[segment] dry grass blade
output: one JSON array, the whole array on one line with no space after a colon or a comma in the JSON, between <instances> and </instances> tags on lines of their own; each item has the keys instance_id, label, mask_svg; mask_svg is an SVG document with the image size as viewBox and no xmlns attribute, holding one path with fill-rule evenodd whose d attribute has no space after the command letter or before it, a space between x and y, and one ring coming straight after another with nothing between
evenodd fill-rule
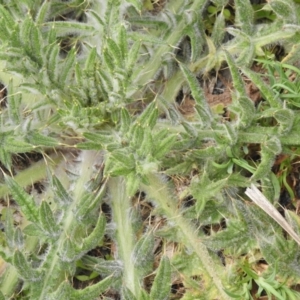
<instances>
[{"instance_id":1,"label":"dry grass blade","mask_svg":"<svg viewBox=\"0 0 300 300\"><path fill-rule=\"evenodd\" d=\"M261 192L254 184L251 184L251 187L246 190L245 194L256 204L262 209L280 225L300 246L300 238L292 228L282 216L276 209L267 199Z\"/></svg>"}]
</instances>

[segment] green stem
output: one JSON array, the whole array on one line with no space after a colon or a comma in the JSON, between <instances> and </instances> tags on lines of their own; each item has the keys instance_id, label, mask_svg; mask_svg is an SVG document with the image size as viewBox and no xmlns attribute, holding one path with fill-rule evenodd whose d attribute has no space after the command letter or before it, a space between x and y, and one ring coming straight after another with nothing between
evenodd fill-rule
<instances>
[{"instance_id":1,"label":"green stem","mask_svg":"<svg viewBox=\"0 0 300 300\"><path fill-rule=\"evenodd\" d=\"M111 178L108 183L109 188L111 196L112 216L117 228L116 233L116 237L118 248L118 252L119 258L123 261L124 267L124 273L123 280L126 287L134 294L137 299L140 299L141 285L139 278L134 266L132 259L132 254L134 249L135 241L135 233L131 221L130 212L132 207L131 198L126 193L126 188L124 179L120 177L115 178Z\"/></svg>"},{"instance_id":2,"label":"green stem","mask_svg":"<svg viewBox=\"0 0 300 300\"><path fill-rule=\"evenodd\" d=\"M161 67L161 59L163 55L169 52L173 52L174 46L178 44L182 37L182 33L184 29L187 25L186 19L182 16L176 27L172 29L164 44L156 50L152 58L146 63L142 69L142 71L138 71L138 75L134 76L136 78L132 86L143 86L153 79L158 71ZM198 11L205 7L207 0L197 0L199 1L194 1L189 10L192 11ZM182 9L182 6L177 5L173 5L172 9L175 9L174 14Z\"/></svg>"},{"instance_id":3,"label":"green stem","mask_svg":"<svg viewBox=\"0 0 300 300\"><path fill-rule=\"evenodd\" d=\"M52 245L51 252L47 257L50 258L49 264L47 268L47 273L44 279L43 285L40 291L40 293L37 299L41 300L45 299L49 290L54 291L61 283L64 279L66 275L64 270L60 266L62 262L59 254L64 247L66 239L71 238L78 222L75 217L74 212L78 206L80 208L81 203L84 199L83 195L85 191L84 185L91 179L94 171L93 169L93 165L101 160L101 153L94 151L86 150L82 152L80 165L81 167L79 172L81 177L77 180L72 193L74 201L71 203L65 212L62 228L64 228L56 243ZM70 262L71 265L74 262Z\"/></svg>"},{"instance_id":4,"label":"green stem","mask_svg":"<svg viewBox=\"0 0 300 300\"><path fill-rule=\"evenodd\" d=\"M149 182L149 185L144 185L143 189L151 199L155 199L157 203L169 220L176 219L176 225L179 229L185 238L185 242L186 246L194 251L197 255L201 261L203 265L206 272L208 273L219 292L220 297L225 300L229 300L231 298L224 292L224 288L221 280L217 272L217 267L213 261L206 247L201 242L196 232L197 232L195 228L186 220L182 216L178 211L177 205L178 205L177 201L172 196L166 184L162 184L162 180L158 174L149 174L147 178Z\"/></svg>"}]
</instances>

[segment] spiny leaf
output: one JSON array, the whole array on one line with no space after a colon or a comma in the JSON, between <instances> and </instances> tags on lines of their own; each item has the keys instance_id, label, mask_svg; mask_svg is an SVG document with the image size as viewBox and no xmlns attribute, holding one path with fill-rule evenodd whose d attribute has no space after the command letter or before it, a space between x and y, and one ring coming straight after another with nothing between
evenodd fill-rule
<instances>
[{"instance_id":1,"label":"spiny leaf","mask_svg":"<svg viewBox=\"0 0 300 300\"><path fill-rule=\"evenodd\" d=\"M83 196L82 197L84 201L81 201L81 202L80 206L75 208L74 213L74 214L76 218L79 222L83 222L86 218L89 220L90 213L92 213L100 204L102 199L105 194L106 190L106 181L101 187L99 191L95 194L95 192L93 189L92 194L87 193Z\"/></svg>"},{"instance_id":2,"label":"spiny leaf","mask_svg":"<svg viewBox=\"0 0 300 300\"><path fill-rule=\"evenodd\" d=\"M115 41L113 39L109 38L108 38L106 42L107 42L107 50L112 57L118 67L122 67L123 65L123 59L121 51L119 47Z\"/></svg>"},{"instance_id":3,"label":"spiny leaf","mask_svg":"<svg viewBox=\"0 0 300 300\"><path fill-rule=\"evenodd\" d=\"M47 19L49 15L51 7L51 2L49 1L44 1L40 7L36 15L35 20L36 24L39 25L43 24Z\"/></svg>"},{"instance_id":4,"label":"spiny leaf","mask_svg":"<svg viewBox=\"0 0 300 300\"><path fill-rule=\"evenodd\" d=\"M143 127L148 127L152 129L156 123L158 116L158 110L157 103L155 100L150 103L138 118L137 117L136 123L140 124Z\"/></svg>"},{"instance_id":5,"label":"spiny leaf","mask_svg":"<svg viewBox=\"0 0 300 300\"><path fill-rule=\"evenodd\" d=\"M70 300L72 299L72 295L74 290L70 284L67 280L64 280L64 281L60 283L58 287L54 292L50 293L47 294L47 299L52 300L63 299Z\"/></svg>"},{"instance_id":6,"label":"spiny leaf","mask_svg":"<svg viewBox=\"0 0 300 300\"><path fill-rule=\"evenodd\" d=\"M10 189L14 199L18 204L21 208L22 211L28 220L38 224L39 220L37 207L36 207L34 199L24 191L24 190L15 180L10 177L6 175L4 175L6 184L8 185Z\"/></svg>"},{"instance_id":7,"label":"spiny leaf","mask_svg":"<svg viewBox=\"0 0 300 300\"><path fill-rule=\"evenodd\" d=\"M135 41L131 47L126 60L126 64L125 69L129 71L130 72L135 65L138 58L140 48L141 44L140 41Z\"/></svg>"},{"instance_id":8,"label":"spiny leaf","mask_svg":"<svg viewBox=\"0 0 300 300\"><path fill-rule=\"evenodd\" d=\"M274 12L281 18L284 20L288 20L290 24L291 23L295 23L297 19L296 10L295 6L292 0L273 0L269 2L269 4Z\"/></svg>"},{"instance_id":9,"label":"spiny leaf","mask_svg":"<svg viewBox=\"0 0 300 300\"><path fill-rule=\"evenodd\" d=\"M46 201L42 201L39 211L39 213L40 223L43 229L47 234L49 236L52 238L54 238L58 236L59 234L59 228L55 219L52 211L49 205Z\"/></svg>"},{"instance_id":10,"label":"spiny leaf","mask_svg":"<svg viewBox=\"0 0 300 300\"><path fill-rule=\"evenodd\" d=\"M246 92L244 84L238 69L236 66L236 64L233 59L231 55L226 51L225 50L225 55L228 65L229 66L233 82L233 84L239 96L242 96L246 94Z\"/></svg>"},{"instance_id":11,"label":"spiny leaf","mask_svg":"<svg viewBox=\"0 0 300 300\"><path fill-rule=\"evenodd\" d=\"M5 229L6 241L9 248L12 252L14 249L14 239L13 241L14 232L13 217L11 209L8 208L6 211L5 224Z\"/></svg>"},{"instance_id":12,"label":"spiny leaf","mask_svg":"<svg viewBox=\"0 0 300 300\"><path fill-rule=\"evenodd\" d=\"M134 168L135 164L135 160L134 157L132 153L127 153L129 152L124 149L118 149L114 151L113 151L111 155L111 157L115 159L117 161L125 166L130 169L130 168Z\"/></svg>"},{"instance_id":13,"label":"spiny leaf","mask_svg":"<svg viewBox=\"0 0 300 300\"><path fill-rule=\"evenodd\" d=\"M20 34L20 40L22 41L24 49L25 49L26 53L31 59L39 64L39 66L42 66L43 60L42 62L41 48L43 44L43 40L39 29L35 23L33 21L31 17L27 17L22 24Z\"/></svg>"},{"instance_id":14,"label":"spiny leaf","mask_svg":"<svg viewBox=\"0 0 300 300\"><path fill-rule=\"evenodd\" d=\"M52 188L54 192L56 201L59 203L61 203L63 205L67 205L71 203L72 203L72 199L69 194L65 189L59 180L55 175L52 175L51 178Z\"/></svg>"},{"instance_id":15,"label":"spiny leaf","mask_svg":"<svg viewBox=\"0 0 300 300\"><path fill-rule=\"evenodd\" d=\"M157 144L155 151L153 152L153 156L157 159L161 159L162 157L168 153L175 143L177 138L177 136L173 134L170 134L169 136L164 139L160 141L158 139Z\"/></svg>"},{"instance_id":16,"label":"spiny leaf","mask_svg":"<svg viewBox=\"0 0 300 300\"><path fill-rule=\"evenodd\" d=\"M131 117L127 109L123 107L121 109L120 128L121 132L126 133L127 133L130 127L131 123Z\"/></svg>"},{"instance_id":17,"label":"spiny leaf","mask_svg":"<svg viewBox=\"0 0 300 300\"><path fill-rule=\"evenodd\" d=\"M137 300L137 299L131 291L130 289L129 289L125 286L123 286L122 289L122 296L124 300Z\"/></svg>"},{"instance_id":18,"label":"spiny leaf","mask_svg":"<svg viewBox=\"0 0 300 300\"><path fill-rule=\"evenodd\" d=\"M96 47L93 47L90 51L87 58L85 62L84 70L88 72L93 72L95 68L97 60L97 51Z\"/></svg>"},{"instance_id":19,"label":"spiny leaf","mask_svg":"<svg viewBox=\"0 0 300 300\"><path fill-rule=\"evenodd\" d=\"M288 109L280 109L282 110L278 110L274 113L274 117L278 122L280 127L279 132L281 134L287 134L291 129L294 123L295 118L294 113L292 110Z\"/></svg>"},{"instance_id":20,"label":"spiny leaf","mask_svg":"<svg viewBox=\"0 0 300 300\"><path fill-rule=\"evenodd\" d=\"M72 262L74 262L78 253L78 250L74 242L68 237L67 237L63 244L63 245L59 252L60 259L64 262L69 263L67 264L72 264Z\"/></svg>"},{"instance_id":21,"label":"spiny leaf","mask_svg":"<svg viewBox=\"0 0 300 300\"><path fill-rule=\"evenodd\" d=\"M135 147L139 147L143 141L144 139L144 129L140 123L136 123L134 124L133 124L129 133L129 137L131 138L131 144L135 146Z\"/></svg>"},{"instance_id":22,"label":"spiny leaf","mask_svg":"<svg viewBox=\"0 0 300 300\"><path fill-rule=\"evenodd\" d=\"M17 270L22 278L25 280L33 283L34 282L40 281L42 278L41 274L38 270L34 269L30 266L22 252L21 252L18 250L16 250L13 256L13 264L14 266Z\"/></svg>"},{"instance_id":23,"label":"spiny leaf","mask_svg":"<svg viewBox=\"0 0 300 300\"><path fill-rule=\"evenodd\" d=\"M57 82L58 80L59 73L58 62L58 57L60 49L58 44L54 43L48 47L47 56L47 73L49 77L52 82Z\"/></svg>"},{"instance_id":24,"label":"spiny leaf","mask_svg":"<svg viewBox=\"0 0 300 300\"><path fill-rule=\"evenodd\" d=\"M58 145L58 141L55 139L54 138L45 136L41 134L37 131L31 131L27 136L28 142L36 146L53 147Z\"/></svg>"},{"instance_id":25,"label":"spiny leaf","mask_svg":"<svg viewBox=\"0 0 300 300\"><path fill-rule=\"evenodd\" d=\"M43 237L45 234L41 228L35 224L31 223L33 224L30 224L23 229L23 233L26 235L33 236Z\"/></svg>"},{"instance_id":26,"label":"spiny leaf","mask_svg":"<svg viewBox=\"0 0 300 300\"><path fill-rule=\"evenodd\" d=\"M13 80L14 79L10 78L8 86L8 95L9 95L7 99L8 101L8 110L10 117L16 124L20 124L21 122L21 111L20 113L21 101L22 97L21 93L17 92L15 92Z\"/></svg>"},{"instance_id":27,"label":"spiny leaf","mask_svg":"<svg viewBox=\"0 0 300 300\"><path fill-rule=\"evenodd\" d=\"M1 15L0 22L0 31L4 32L6 34L2 35L1 34L1 39L5 38L9 39L10 37L10 32L15 26L15 21L13 17L5 7L6 6L0 5L0 17Z\"/></svg>"},{"instance_id":28,"label":"spiny leaf","mask_svg":"<svg viewBox=\"0 0 300 300\"><path fill-rule=\"evenodd\" d=\"M255 172L252 176L251 179L253 180L257 180L263 177L267 176L267 174L271 172L271 167L273 166L275 159L276 155L280 154L281 150L281 145L280 140L276 137L272 137L264 143L262 144L261 149L261 161L258 167Z\"/></svg>"},{"instance_id":29,"label":"spiny leaf","mask_svg":"<svg viewBox=\"0 0 300 300\"><path fill-rule=\"evenodd\" d=\"M76 56L76 50L74 47L68 52L67 56L64 61L63 66L61 69L60 74L59 72L58 82L61 86L65 86L67 81L72 75L74 71L75 60Z\"/></svg>"},{"instance_id":30,"label":"spiny leaf","mask_svg":"<svg viewBox=\"0 0 300 300\"><path fill-rule=\"evenodd\" d=\"M89 286L83 289L73 289L72 298L72 299L77 300L75 299L87 300L96 299L100 295L110 288L113 283L114 283L115 279L113 276L110 276L103 279L95 284Z\"/></svg>"},{"instance_id":31,"label":"spiny leaf","mask_svg":"<svg viewBox=\"0 0 300 300\"><path fill-rule=\"evenodd\" d=\"M152 234L144 234L146 235L142 236L136 244L134 248L134 250L132 254L132 262L135 266L135 267L139 269L141 273L145 275L149 270L151 267L151 265L153 254L154 239Z\"/></svg>"},{"instance_id":32,"label":"spiny leaf","mask_svg":"<svg viewBox=\"0 0 300 300\"><path fill-rule=\"evenodd\" d=\"M158 268L157 273L150 291L150 299L153 300L167 300L169 296L170 292L171 278L171 267L170 262L167 256L163 256L161 259L160 264Z\"/></svg>"},{"instance_id":33,"label":"spiny leaf","mask_svg":"<svg viewBox=\"0 0 300 300\"><path fill-rule=\"evenodd\" d=\"M16 249L20 251L23 251L24 245L24 237L22 231L18 226L15 230L13 237L14 250L16 250Z\"/></svg>"},{"instance_id":34,"label":"spiny leaf","mask_svg":"<svg viewBox=\"0 0 300 300\"><path fill-rule=\"evenodd\" d=\"M235 25L240 27L244 33L251 35L253 30L253 26L254 14L253 8L249 0L235 0Z\"/></svg>"},{"instance_id":35,"label":"spiny leaf","mask_svg":"<svg viewBox=\"0 0 300 300\"><path fill-rule=\"evenodd\" d=\"M118 41L119 48L122 56L123 61L126 61L128 54L128 42L127 31L124 24L120 28L118 35L119 36Z\"/></svg>"},{"instance_id":36,"label":"spiny leaf","mask_svg":"<svg viewBox=\"0 0 300 300\"><path fill-rule=\"evenodd\" d=\"M55 21L51 22L44 23L42 29L45 32L49 32L52 28L56 28L57 36L64 36L72 34L77 35L85 35L83 34L89 35L93 34L93 33L95 29L93 26L80 22L70 21Z\"/></svg>"},{"instance_id":37,"label":"spiny leaf","mask_svg":"<svg viewBox=\"0 0 300 300\"><path fill-rule=\"evenodd\" d=\"M134 196L138 189L140 184L140 177L136 174L135 170L134 172L130 172L126 177L126 191L128 196Z\"/></svg>"},{"instance_id":38,"label":"spiny leaf","mask_svg":"<svg viewBox=\"0 0 300 300\"><path fill-rule=\"evenodd\" d=\"M272 107L277 108L282 108L282 103L280 99L275 95L270 87L263 81L259 75L252 71L244 67L242 67L242 70L245 75L257 86L265 98L270 104Z\"/></svg>"},{"instance_id":39,"label":"spiny leaf","mask_svg":"<svg viewBox=\"0 0 300 300\"><path fill-rule=\"evenodd\" d=\"M86 252L96 247L101 241L104 235L105 231L106 224L106 220L103 214L101 214L98 219L97 223L94 229L91 234L87 237L83 239L81 249L82 252Z\"/></svg>"},{"instance_id":40,"label":"spiny leaf","mask_svg":"<svg viewBox=\"0 0 300 300\"><path fill-rule=\"evenodd\" d=\"M212 40L215 45L220 45L222 42L224 38L225 34L225 18L223 13L220 13L215 20L213 30L211 36Z\"/></svg>"},{"instance_id":41,"label":"spiny leaf","mask_svg":"<svg viewBox=\"0 0 300 300\"><path fill-rule=\"evenodd\" d=\"M213 118L212 117L211 112L206 101L202 91L196 78L192 73L185 65L181 64L180 63L180 67L190 87L192 94L192 95L197 105L202 108L197 111L200 115L201 120L202 119L203 124L205 127L209 126Z\"/></svg>"},{"instance_id":42,"label":"spiny leaf","mask_svg":"<svg viewBox=\"0 0 300 300\"><path fill-rule=\"evenodd\" d=\"M6 149L0 148L0 160L3 165L9 170L11 169L12 164L11 153L9 153Z\"/></svg>"}]
</instances>

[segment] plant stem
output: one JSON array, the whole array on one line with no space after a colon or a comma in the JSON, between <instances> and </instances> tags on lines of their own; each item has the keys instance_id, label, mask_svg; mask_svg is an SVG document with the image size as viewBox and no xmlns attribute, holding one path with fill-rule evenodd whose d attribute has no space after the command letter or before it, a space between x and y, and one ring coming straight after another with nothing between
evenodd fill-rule
<instances>
[{"instance_id":1,"label":"plant stem","mask_svg":"<svg viewBox=\"0 0 300 300\"><path fill-rule=\"evenodd\" d=\"M147 178L149 182L149 185L143 185L143 189L151 199L154 199L166 215L169 220L176 220L176 225L180 230L182 234L185 238L185 242L188 248L192 249L198 256L202 263L204 267L206 272L208 273L219 292L219 294L224 300L228 300L231 298L224 292L224 288L220 278L216 271L217 267L213 261L207 249L201 242L196 232L197 232L195 228L181 216L182 215L178 212L177 203L172 196L169 189L167 184L162 184L163 180L160 175L156 174L149 174Z\"/></svg>"},{"instance_id":2,"label":"plant stem","mask_svg":"<svg viewBox=\"0 0 300 300\"><path fill-rule=\"evenodd\" d=\"M125 184L124 179L120 177L110 178L108 184L112 200L111 202L112 210L112 215L113 219L116 224L116 236L118 247L118 254L119 258L123 261L124 267L124 274L123 279L125 284L135 296L138 299L140 299L140 294L141 290L140 285L139 278L134 266L132 259L132 255L135 243L135 233L131 223L130 212L132 208L131 199L126 193L126 188Z\"/></svg>"}]
</instances>

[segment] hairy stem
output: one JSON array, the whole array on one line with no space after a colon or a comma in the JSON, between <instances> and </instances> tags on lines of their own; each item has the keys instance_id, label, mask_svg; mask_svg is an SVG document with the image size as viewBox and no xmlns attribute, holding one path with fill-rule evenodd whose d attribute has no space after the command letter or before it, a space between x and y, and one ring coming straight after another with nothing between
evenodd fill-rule
<instances>
[{"instance_id":1,"label":"hairy stem","mask_svg":"<svg viewBox=\"0 0 300 300\"><path fill-rule=\"evenodd\" d=\"M116 238L118 246L118 254L119 258L123 261L124 267L124 274L123 278L125 286L127 286L136 297L138 299L139 299L141 288L140 290L140 285L138 275L135 269L132 259L132 255L135 243L135 234L132 225L130 216L131 206L132 208L131 199L126 193L126 189L124 179L120 177L116 178L111 178L108 184L111 196L112 213L113 219L116 224Z\"/></svg>"},{"instance_id":2,"label":"hairy stem","mask_svg":"<svg viewBox=\"0 0 300 300\"><path fill-rule=\"evenodd\" d=\"M187 247L193 250L197 254L201 261L207 273L208 273L216 287L219 291L220 296L225 300L229 300L230 299L226 293L224 292L224 288L221 280L217 272L217 267L213 261L207 249L201 242L196 232L196 229L186 220L182 217L177 208L177 203L172 196L167 184L162 184L162 178L157 174L152 174L147 176L147 178L149 181L149 185L144 185L143 188L151 199L154 199L166 215L169 220L176 220L176 225L180 230L185 239Z\"/></svg>"}]
</instances>

